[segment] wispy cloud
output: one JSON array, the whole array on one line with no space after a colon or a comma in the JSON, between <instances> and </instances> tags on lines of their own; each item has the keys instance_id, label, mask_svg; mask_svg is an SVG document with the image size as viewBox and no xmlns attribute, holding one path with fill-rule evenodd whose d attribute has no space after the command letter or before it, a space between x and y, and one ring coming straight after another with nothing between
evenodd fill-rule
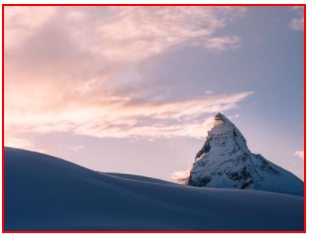
<instances>
[{"instance_id":1,"label":"wispy cloud","mask_svg":"<svg viewBox=\"0 0 312 234\"><path fill-rule=\"evenodd\" d=\"M302 6L296 6L292 8L293 10L297 12L298 16L297 17L292 19L290 23L290 28L294 30L304 30L304 7Z\"/></svg>"},{"instance_id":2,"label":"wispy cloud","mask_svg":"<svg viewBox=\"0 0 312 234\"><path fill-rule=\"evenodd\" d=\"M188 169L179 171L175 171L171 174L171 178L173 182L184 185L187 185L190 178L190 174L192 169L193 169L193 165L191 165Z\"/></svg>"},{"instance_id":3,"label":"wispy cloud","mask_svg":"<svg viewBox=\"0 0 312 234\"><path fill-rule=\"evenodd\" d=\"M12 137L6 136L4 140L4 142L5 146L18 148L31 149L34 147L32 143L29 140L17 138L18 137Z\"/></svg>"},{"instance_id":4,"label":"wispy cloud","mask_svg":"<svg viewBox=\"0 0 312 234\"><path fill-rule=\"evenodd\" d=\"M85 149L86 147L83 145L65 145L61 144L58 146L63 147L64 147L70 150L75 151L77 152Z\"/></svg>"},{"instance_id":5,"label":"wispy cloud","mask_svg":"<svg viewBox=\"0 0 312 234\"><path fill-rule=\"evenodd\" d=\"M39 148L35 145L33 143L31 140L20 138L22 137L14 136L15 135L14 132L10 132L10 134L5 133L4 141L4 145L7 147L19 148L24 149L35 151L42 153L47 153L46 150Z\"/></svg>"},{"instance_id":6,"label":"wispy cloud","mask_svg":"<svg viewBox=\"0 0 312 234\"><path fill-rule=\"evenodd\" d=\"M304 159L304 151L296 151L294 154L294 156L296 156L302 159Z\"/></svg>"},{"instance_id":7,"label":"wispy cloud","mask_svg":"<svg viewBox=\"0 0 312 234\"><path fill-rule=\"evenodd\" d=\"M48 99L44 99L44 102L32 100L34 108L30 109L29 105L24 108L14 108L8 107L9 111L5 112L5 131L27 131L44 133L53 132L70 132L77 134L101 137L115 137L119 138L128 137L147 137L151 138L168 137L191 137L200 138L205 137L207 129L209 128L212 118L205 119L214 113L235 108L237 103L252 94L252 92L247 92L228 95L206 95L180 100L162 102L142 100L135 100L130 97L116 96L98 97L94 100L88 97L86 101L81 100L79 103L69 99L63 101L61 108L58 104L62 100ZM14 99L11 99L11 104L14 105ZM16 100L17 104L23 100ZM49 91L54 93L54 89ZM56 104L52 103L56 100Z\"/></svg>"},{"instance_id":8,"label":"wispy cloud","mask_svg":"<svg viewBox=\"0 0 312 234\"><path fill-rule=\"evenodd\" d=\"M5 38L4 43L5 49L9 49L13 47L18 46L33 35L36 31L40 29L41 26L53 17L56 13L56 8L52 6L53 7L44 7L32 6L28 7L16 6L5 6L4 22Z\"/></svg>"},{"instance_id":9,"label":"wispy cloud","mask_svg":"<svg viewBox=\"0 0 312 234\"><path fill-rule=\"evenodd\" d=\"M138 66L141 62L170 50L185 47L201 47L212 53L236 49L241 46L241 38L236 35L215 35L218 31L246 14L246 7L9 7L5 6L4 36L5 70L4 82L5 104L5 124L4 129L9 143L20 133L35 132L40 133L63 132L98 137L137 138L144 137L150 139L162 137L205 137L207 129L211 123L211 117L214 113L235 108L238 103L253 93L251 92L241 92L229 94L216 94L209 91L204 95L173 98L170 93L179 91L179 84L164 87L156 82L149 83L148 78L142 79ZM18 145L26 147L29 143L20 141Z\"/></svg>"},{"instance_id":10,"label":"wispy cloud","mask_svg":"<svg viewBox=\"0 0 312 234\"><path fill-rule=\"evenodd\" d=\"M241 47L241 43L240 45L241 40L238 36L234 35L235 36L225 37L220 37L212 38L207 41L207 48L218 51L218 52L222 52L229 49L233 50Z\"/></svg>"},{"instance_id":11,"label":"wispy cloud","mask_svg":"<svg viewBox=\"0 0 312 234\"><path fill-rule=\"evenodd\" d=\"M177 46L207 46L207 48L222 48L222 50L230 48L229 44L240 43L237 36L212 39L215 32L219 29L224 27L230 22L237 18L245 16L246 8L242 7L197 7L191 6L189 7L114 7L112 10L116 16L111 23L98 26L96 30L105 41L106 46L102 48L102 54L106 57L113 60L129 60L133 61L143 59L153 55L161 53L165 50ZM127 50L123 50L126 44Z\"/></svg>"},{"instance_id":12,"label":"wispy cloud","mask_svg":"<svg viewBox=\"0 0 312 234\"><path fill-rule=\"evenodd\" d=\"M239 43L238 36L232 36L222 37L213 39L214 34L218 29L223 28L233 21L238 18L244 17L247 11L245 7L202 7L193 6L183 7L179 6L165 7L159 7L155 6L147 7L119 7L98 7L97 13L93 8L75 7L62 8L58 7L5 7L5 47L10 48L14 46L19 46L28 38L34 35L45 26L51 27L51 21L58 22L62 21L58 28L64 30L63 33L68 33L68 36L72 38L78 46L90 52L99 53L108 60L119 61L137 61L162 52L167 49L177 46L205 46L209 48L214 48L217 42L219 49L221 44L226 44ZM221 48L225 49L226 45Z\"/></svg>"}]
</instances>

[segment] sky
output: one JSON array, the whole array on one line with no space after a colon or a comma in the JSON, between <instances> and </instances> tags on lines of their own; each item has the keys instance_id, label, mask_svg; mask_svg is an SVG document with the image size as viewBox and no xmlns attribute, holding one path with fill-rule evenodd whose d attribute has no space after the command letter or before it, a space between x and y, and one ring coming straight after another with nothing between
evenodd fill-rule
<instances>
[{"instance_id":1,"label":"sky","mask_svg":"<svg viewBox=\"0 0 312 234\"><path fill-rule=\"evenodd\" d=\"M194 161L196 154L203 145L214 116L219 112L224 113L243 133L252 152L260 154L303 179L304 171L304 13L302 7L279 6L258 7L226 6L159 6L138 7L130 6L4 6L4 145L47 153L98 171L135 174L171 180L171 172L188 168Z\"/></svg>"}]
</instances>

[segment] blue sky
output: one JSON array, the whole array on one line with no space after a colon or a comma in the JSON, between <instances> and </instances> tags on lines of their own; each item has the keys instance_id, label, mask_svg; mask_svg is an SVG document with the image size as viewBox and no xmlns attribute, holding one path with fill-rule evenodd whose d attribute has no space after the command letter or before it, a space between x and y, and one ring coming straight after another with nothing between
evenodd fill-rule
<instances>
[{"instance_id":1,"label":"blue sky","mask_svg":"<svg viewBox=\"0 0 312 234\"><path fill-rule=\"evenodd\" d=\"M45 152L96 170L144 175L170 180L170 175L173 171L186 169L193 161L197 151L201 148L213 117L218 111L222 112L232 120L244 135L252 152L259 153L271 161L303 178L304 120L304 50L303 8L283 7L142 7L5 7L5 145Z\"/></svg>"}]
</instances>

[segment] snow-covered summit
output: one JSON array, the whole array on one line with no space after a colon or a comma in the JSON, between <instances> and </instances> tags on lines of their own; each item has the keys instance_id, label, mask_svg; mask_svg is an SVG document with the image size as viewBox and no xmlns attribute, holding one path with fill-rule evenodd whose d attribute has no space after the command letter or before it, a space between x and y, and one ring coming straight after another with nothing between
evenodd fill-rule
<instances>
[{"instance_id":1,"label":"snow-covered summit","mask_svg":"<svg viewBox=\"0 0 312 234\"><path fill-rule=\"evenodd\" d=\"M218 113L215 117L214 127L209 132L206 140L201 150L197 153L193 167L190 172L190 176L188 181L188 185L202 187L232 188L261 190L275 192L284 193L303 196L304 192L304 185L301 180L291 173L267 160L259 154L253 154L248 148L246 140L242 134L234 124L222 114Z\"/></svg>"}]
</instances>

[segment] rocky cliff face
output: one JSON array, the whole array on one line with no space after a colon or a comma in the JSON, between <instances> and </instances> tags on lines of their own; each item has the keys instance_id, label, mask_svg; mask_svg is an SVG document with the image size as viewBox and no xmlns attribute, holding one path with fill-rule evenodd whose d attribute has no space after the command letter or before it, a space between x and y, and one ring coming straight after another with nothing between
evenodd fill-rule
<instances>
[{"instance_id":1,"label":"rocky cliff face","mask_svg":"<svg viewBox=\"0 0 312 234\"><path fill-rule=\"evenodd\" d=\"M304 192L304 185L301 180L291 173L272 163L259 154L254 154L248 149L246 140L242 134L231 121L227 119L224 115L219 113L215 117L214 127L208 132L208 136L202 149L197 153L193 167L190 172L190 176L188 180L188 185L192 186L203 187L229 188L261 190L275 192L284 193L303 196Z\"/></svg>"}]
</instances>

